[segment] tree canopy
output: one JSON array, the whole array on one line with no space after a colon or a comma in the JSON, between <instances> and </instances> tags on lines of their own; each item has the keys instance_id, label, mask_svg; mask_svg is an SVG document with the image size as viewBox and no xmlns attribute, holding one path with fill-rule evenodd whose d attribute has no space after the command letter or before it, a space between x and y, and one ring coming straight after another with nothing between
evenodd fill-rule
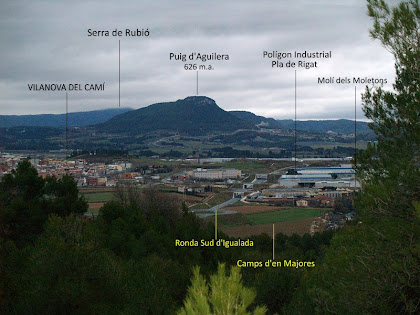
<instances>
[{"instance_id":1,"label":"tree canopy","mask_svg":"<svg viewBox=\"0 0 420 315\"><path fill-rule=\"evenodd\" d=\"M0 182L0 236L14 241L23 246L28 241L34 240L34 238L42 232L44 224L50 214L56 214L60 216L66 216L72 213L81 214L87 211L87 204L79 195L76 183L72 177L66 175L59 179L51 177L46 179L39 177L37 171L27 159L19 163L16 169L5 175Z\"/></svg>"},{"instance_id":2,"label":"tree canopy","mask_svg":"<svg viewBox=\"0 0 420 315\"><path fill-rule=\"evenodd\" d=\"M386 90L382 87L367 87L362 97L366 117L372 120L371 126L377 137L377 144L369 146L365 153L360 155L359 160L358 174L362 181L364 193L361 197L361 205L365 209L364 213L379 216L389 215L410 218L415 216L414 202L420 200L420 52L420 9L418 0L403 1L392 9L384 0L368 0L368 14L373 20L372 37L379 40L385 48L391 52L395 59L396 78L391 91Z\"/></svg>"}]
</instances>

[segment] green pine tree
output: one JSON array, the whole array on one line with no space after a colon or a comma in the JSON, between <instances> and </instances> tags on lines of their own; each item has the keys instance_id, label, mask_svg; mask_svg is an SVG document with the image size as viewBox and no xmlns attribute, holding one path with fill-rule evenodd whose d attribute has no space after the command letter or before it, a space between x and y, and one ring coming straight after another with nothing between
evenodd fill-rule
<instances>
[{"instance_id":1,"label":"green pine tree","mask_svg":"<svg viewBox=\"0 0 420 315\"><path fill-rule=\"evenodd\" d=\"M377 144L369 146L365 153L359 156L358 176L362 180L363 192L360 199L361 208L365 209L363 214L375 217L389 215L411 219L415 216L414 202L420 200L420 30L420 9L418 0L403 2L392 8L382 0L368 0L368 13L374 22L371 32L372 37L381 41L384 47L392 53L395 59L396 78L393 87L394 91L388 91L380 87L367 87L366 91L362 97L366 117L372 120L371 126L377 137Z\"/></svg>"},{"instance_id":2,"label":"green pine tree","mask_svg":"<svg viewBox=\"0 0 420 315\"><path fill-rule=\"evenodd\" d=\"M402 2L392 8L382 0L368 0L368 13L374 22L371 32L372 37L379 40L393 55L395 59L396 78L393 91L388 91L380 87L368 87L363 97L365 115L372 120L371 126L377 137L377 144L369 146L365 153L359 154L357 171L362 183L362 191L359 195L356 207L361 216L360 224L348 226L335 234L322 264L308 276L302 279L302 283L285 313L302 314L396 314L418 314L420 309L419 295L420 280L420 213L419 209L420 191L420 75L419 67L420 57L420 35L419 31L420 13L419 0L411 0Z\"/></svg>"},{"instance_id":3,"label":"green pine tree","mask_svg":"<svg viewBox=\"0 0 420 315\"><path fill-rule=\"evenodd\" d=\"M219 264L217 273L210 277L210 284L208 285L204 277L200 275L200 271L198 267L194 268L192 283L188 291L186 299L184 303L184 307L178 311L179 315L227 314L235 314L239 315L252 314L266 314L266 307L256 307L253 312L248 311L257 294L251 289L244 287L241 282L241 274L238 267L232 267L229 276L226 275L226 269L224 264Z\"/></svg>"}]
</instances>

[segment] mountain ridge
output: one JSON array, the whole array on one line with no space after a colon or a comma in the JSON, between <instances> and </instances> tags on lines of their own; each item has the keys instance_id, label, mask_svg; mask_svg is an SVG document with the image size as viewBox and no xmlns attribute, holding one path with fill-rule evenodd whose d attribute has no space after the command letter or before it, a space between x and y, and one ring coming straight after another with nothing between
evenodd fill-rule
<instances>
[{"instance_id":1,"label":"mountain ridge","mask_svg":"<svg viewBox=\"0 0 420 315\"><path fill-rule=\"evenodd\" d=\"M35 127L48 127L65 128L65 113L61 114L46 114L24 115L0 115L0 127L34 126ZM74 112L68 113L68 123L69 127L82 127L90 125L95 125L106 121L119 114L133 110L132 108L117 108L105 109L81 112Z\"/></svg>"},{"instance_id":2,"label":"mountain ridge","mask_svg":"<svg viewBox=\"0 0 420 315\"><path fill-rule=\"evenodd\" d=\"M259 128L272 129L294 129L294 120L290 119L278 120L257 115L248 111L226 111L220 108L213 99L203 96L192 96L172 102L155 103L139 109L125 108L118 108L68 113L69 127L80 127L91 126L105 132L132 132L137 133L152 132L160 130L168 130L184 132L203 133L222 131L234 131L238 129L255 129ZM41 114L39 115L0 115L0 127L10 127L25 126L65 128L65 114ZM354 121L345 119L336 119L334 120L309 120L296 122L297 130L322 133L331 132L339 134L354 134ZM358 134L373 134L367 122L357 121L357 130ZM142 123L140 127L135 126Z\"/></svg>"},{"instance_id":3,"label":"mountain ridge","mask_svg":"<svg viewBox=\"0 0 420 315\"><path fill-rule=\"evenodd\" d=\"M190 134L201 134L224 131L234 131L240 129L251 129L256 128L250 123L240 119L219 107L213 99L203 96L191 96L173 102L155 103L128 113L124 113L116 116L104 123L97 125L98 131L115 133L118 132L143 133L152 132L160 130L173 131Z\"/></svg>"},{"instance_id":4,"label":"mountain ridge","mask_svg":"<svg viewBox=\"0 0 420 315\"><path fill-rule=\"evenodd\" d=\"M354 120L342 119L336 119L334 120L314 120L296 121L296 128L299 130L312 132L314 131L322 133L333 132L339 134L354 134ZM369 127L369 122L356 121L356 131L358 134L369 135L373 135L373 131ZM294 120L290 119L286 120L277 120L283 128L288 129L294 129Z\"/></svg>"}]
</instances>

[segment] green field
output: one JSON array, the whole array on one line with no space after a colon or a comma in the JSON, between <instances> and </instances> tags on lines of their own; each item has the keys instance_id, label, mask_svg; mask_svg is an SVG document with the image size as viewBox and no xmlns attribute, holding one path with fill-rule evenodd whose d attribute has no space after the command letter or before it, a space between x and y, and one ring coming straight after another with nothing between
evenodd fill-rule
<instances>
[{"instance_id":1,"label":"green field","mask_svg":"<svg viewBox=\"0 0 420 315\"><path fill-rule=\"evenodd\" d=\"M354 142L347 142L343 143L337 142L330 143L332 142L326 142L318 143L316 142L312 144L309 141L307 145L311 146L314 149L321 148L328 149L332 149L338 146L349 148L353 148L354 146ZM367 142L365 141L357 141L357 143L356 147L359 149L366 149L367 145ZM305 144L304 142L303 146Z\"/></svg>"},{"instance_id":2,"label":"green field","mask_svg":"<svg viewBox=\"0 0 420 315\"><path fill-rule=\"evenodd\" d=\"M314 217L319 217L320 213L324 213L327 209L311 208L292 208L273 212L269 212L254 214L249 214L245 216L255 225L262 224L281 222L292 221L297 221L302 219Z\"/></svg>"},{"instance_id":3,"label":"green field","mask_svg":"<svg viewBox=\"0 0 420 315\"><path fill-rule=\"evenodd\" d=\"M221 204L231 199L232 199L232 193L228 192L222 192L215 195L207 200L207 204L211 207Z\"/></svg>"},{"instance_id":4,"label":"green field","mask_svg":"<svg viewBox=\"0 0 420 315\"><path fill-rule=\"evenodd\" d=\"M96 193L88 193L82 194L87 202L91 203L100 202L106 202L112 199L114 195L114 193L112 192L98 192Z\"/></svg>"},{"instance_id":5,"label":"green field","mask_svg":"<svg viewBox=\"0 0 420 315\"><path fill-rule=\"evenodd\" d=\"M195 204L191 207L189 209L193 210L196 209L207 209L211 208L206 204L202 203L199 203Z\"/></svg>"}]
</instances>

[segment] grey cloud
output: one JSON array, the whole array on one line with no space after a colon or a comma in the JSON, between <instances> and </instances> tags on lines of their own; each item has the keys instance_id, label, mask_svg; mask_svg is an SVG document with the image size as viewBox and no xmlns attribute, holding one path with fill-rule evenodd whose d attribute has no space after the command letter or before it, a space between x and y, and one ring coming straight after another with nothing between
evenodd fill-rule
<instances>
[{"instance_id":1,"label":"grey cloud","mask_svg":"<svg viewBox=\"0 0 420 315\"><path fill-rule=\"evenodd\" d=\"M136 108L158 102L176 100L196 93L195 71L185 71L182 62L169 60L169 53L211 52L228 53L231 59L226 62L212 62L216 70L199 72L199 94L211 97L225 110L249 110L257 114L278 118L292 118L294 109L294 69L272 69L269 61L262 57L262 52L274 50L289 52L296 50L321 51L333 51L333 59L320 61L319 69L298 70L298 116L303 119L340 118L353 118L352 86L321 86L316 83L319 76L363 76L386 77L391 84L394 76L392 56L377 42L370 39L368 30L371 24L363 1L316 1L304 0L289 2L273 0L213 1L98 1L15 1L7 0L2 2L0 17L0 114L63 113L64 93L28 92L27 83L66 83L79 82L106 83L105 92L69 92L71 110L76 111L115 107L118 103L118 40L121 40L121 105ZM151 36L147 38L87 38L88 28L103 30L134 28L150 28ZM358 116L363 116L359 105Z\"/></svg>"}]
</instances>

